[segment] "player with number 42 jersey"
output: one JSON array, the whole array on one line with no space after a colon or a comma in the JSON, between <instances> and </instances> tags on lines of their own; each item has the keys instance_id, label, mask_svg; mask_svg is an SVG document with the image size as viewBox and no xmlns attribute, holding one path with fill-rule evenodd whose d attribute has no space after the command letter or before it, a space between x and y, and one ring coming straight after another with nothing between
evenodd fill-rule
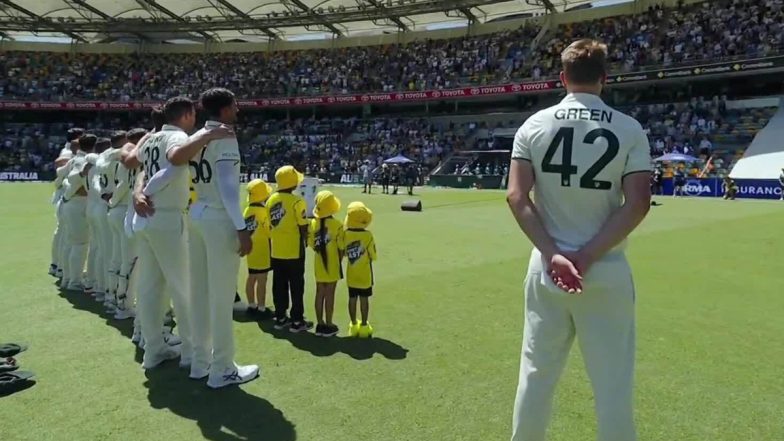
<instances>
[{"instance_id":1,"label":"player with number 42 jersey","mask_svg":"<svg viewBox=\"0 0 784 441\"><path fill-rule=\"evenodd\" d=\"M597 234L608 217L619 208L623 200L621 182L627 174L650 170L651 166L648 140L638 121L606 105L599 96L585 93L570 93L558 104L539 112L528 118L515 135L512 159L531 161L535 174L534 199L542 217L543 224L558 246L566 250L577 250Z\"/></svg>"}]
</instances>

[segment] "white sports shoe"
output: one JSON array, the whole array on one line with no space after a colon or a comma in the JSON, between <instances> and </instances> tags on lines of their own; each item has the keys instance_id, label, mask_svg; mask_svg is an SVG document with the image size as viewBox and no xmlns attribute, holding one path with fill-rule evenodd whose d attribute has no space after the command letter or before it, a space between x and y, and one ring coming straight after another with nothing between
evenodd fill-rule
<instances>
[{"instance_id":1,"label":"white sports shoe","mask_svg":"<svg viewBox=\"0 0 784 441\"><path fill-rule=\"evenodd\" d=\"M184 356L180 358L179 367L182 369L189 369L190 371L192 364L192 358L185 356Z\"/></svg>"},{"instance_id":2,"label":"white sports shoe","mask_svg":"<svg viewBox=\"0 0 784 441\"><path fill-rule=\"evenodd\" d=\"M145 355L145 360L142 365L144 369L151 369L156 367L166 361L175 359L180 356L180 352L179 348L172 348L170 347L165 349L160 353L153 356L147 357Z\"/></svg>"},{"instance_id":3,"label":"white sports shoe","mask_svg":"<svg viewBox=\"0 0 784 441\"><path fill-rule=\"evenodd\" d=\"M209 366L206 368L199 367L192 364L190 371L189 378L195 380L201 380L209 376Z\"/></svg>"},{"instance_id":4,"label":"white sports shoe","mask_svg":"<svg viewBox=\"0 0 784 441\"><path fill-rule=\"evenodd\" d=\"M255 365L240 366L235 364L234 368L229 368L225 370L220 374L210 374L207 383L208 387L216 389L235 384L241 384L246 383L255 379L259 376L259 367Z\"/></svg>"},{"instance_id":5,"label":"white sports shoe","mask_svg":"<svg viewBox=\"0 0 784 441\"><path fill-rule=\"evenodd\" d=\"M74 291L79 291L81 292L85 290L84 286L80 284L76 283L71 283L67 286L67 290Z\"/></svg>"},{"instance_id":6,"label":"white sports shoe","mask_svg":"<svg viewBox=\"0 0 784 441\"><path fill-rule=\"evenodd\" d=\"M134 343L139 343L142 337L141 338L141 333L140 329L136 328L135 328L132 335L131 340Z\"/></svg>"},{"instance_id":7,"label":"white sports shoe","mask_svg":"<svg viewBox=\"0 0 784 441\"><path fill-rule=\"evenodd\" d=\"M172 346L177 346L181 344L182 342L181 338L178 336L169 332L164 332L163 338L165 342L167 345Z\"/></svg>"},{"instance_id":8,"label":"white sports shoe","mask_svg":"<svg viewBox=\"0 0 784 441\"><path fill-rule=\"evenodd\" d=\"M90 294L98 303L103 302L105 297L105 294L101 292L95 291Z\"/></svg>"},{"instance_id":9,"label":"white sports shoe","mask_svg":"<svg viewBox=\"0 0 784 441\"><path fill-rule=\"evenodd\" d=\"M48 272L49 275L52 276L56 276L57 272L56 266L50 265Z\"/></svg>"},{"instance_id":10,"label":"white sports shoe","mask_svg":"<svg viewBox=\"0 0 784 441\"><path fill-rule=\"evenodd\" d=\"M143 336L140 336L140 338L138 344L137 344L139 348L143 350L145 348L146 344L145 340Z\"/></svg>"},{"instance_id":11,"label":"white sports shoe","mask_svg":"<svg viewBox=\"0 0 784 441\"><path fill-rule=\"evenodd\" d=\"M115 313L114 315L114 319L119 320L124 320L128 319L136 317L135 316L135 311L131 309L125 309L117 308Z\"/></svg>"}]
</instances>

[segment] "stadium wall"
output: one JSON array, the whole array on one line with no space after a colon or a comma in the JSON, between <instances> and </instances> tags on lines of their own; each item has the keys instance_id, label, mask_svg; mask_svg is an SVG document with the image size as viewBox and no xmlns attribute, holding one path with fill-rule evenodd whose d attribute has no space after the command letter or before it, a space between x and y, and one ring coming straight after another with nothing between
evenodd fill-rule
<instances>
[{"instance_id":1,"label":"stadium wall","mask_svg":"<svg viewBox=\"0 0 784 441\"><path fill-rule=\"evenodd\" d=\"M553 27L561 24L578 22L615 16L642 13L652 6L661 4L670 7L677 7L678 0L637 0L626 3L596 8L573 11L550 15L549 20L545 20L545 16L478 24L468 27L426 31L413 31L379 35L336 38L326 40L296 41L277 40L264 43L234 43L206 42L202 44L148 44L111 43L67 44L22 42L0 39L0 51L24 51L131 54L136 52L157 53L203 53L287 51L317 49L330 49L359 46L403 44L426 39L447 39L494 33L536 23ZM685 4L699 3L705 0L684 0Z\"/></svg>"}]
</instances>

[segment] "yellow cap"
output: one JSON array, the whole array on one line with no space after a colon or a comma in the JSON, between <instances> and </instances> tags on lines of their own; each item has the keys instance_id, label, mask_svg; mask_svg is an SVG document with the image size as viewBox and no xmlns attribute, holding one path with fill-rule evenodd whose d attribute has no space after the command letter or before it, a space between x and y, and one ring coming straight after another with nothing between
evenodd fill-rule
<instances>
[{"instance_id":1,"label":"yellow cap","mask_svg":"<svg viewBox=\"0 0 784 441\"><path fill-rule=\"evenodd\" d=\"M303 174L296 170L293 166L288 165L280 168L276 171L275 176L278 190L286 190L296 188L301 183L304 178Z\"/></svg>"},{"instance_id":2,"label":"yellow cap","mask_svg":"<svg viewBox=\"0 0 784 441\"><path fill-rule=\"evenodd\" d=\"M272 192L272 186L260 179L254 179L249 182L247 186L248 196L249 202L263 202L267 200Z\"/></svg>"},{"instance_id":3,"label":"yellow cap","mask_svg":"<svg viewBox=\"0 0 784 441\"><path fill-rule=\"evenodd\" d=\"M331 191L323 190L316 195L313 213L315 217L320 219L332 216L340 210L341 206L341 202Z\"/></svg>"},{"instance_id":4,"label":"yellow cap","mask_svg":"<svg viewBox=\"0 0 784 441\"><path fill-rule=\"evenodd\" d=\"M373 213L364 203L357 201L349 204L347 210L347 214L345 222L346 227L350 229L364 229L368 227L372 220Z\"/></svg>"}]
</instances>

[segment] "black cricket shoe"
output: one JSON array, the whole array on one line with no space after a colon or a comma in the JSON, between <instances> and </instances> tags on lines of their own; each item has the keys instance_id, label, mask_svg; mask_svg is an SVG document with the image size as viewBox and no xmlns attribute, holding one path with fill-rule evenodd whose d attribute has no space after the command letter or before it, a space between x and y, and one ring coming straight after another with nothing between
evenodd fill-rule
<instances>
[{"instance_id":1,"label":"black cricket shoe","mask_svg":"<svg viewBox=\"0 0 784 441\"><path fill-rule=\"evenodd\" d=\"M303 331L307 331L313 328L313 322L305 321L300 321L296 322L293 322L288 330L293 333L298 333Z\"/></svg>"},{"instance_id":2,"label":"black cricket shoe","mask_svg":"<svg viewBox=\"0 0 784 441\"><path fill-rule=\"evenodd\" d=\"M315 328L315 335L320 337L324 335L324 330L325 332L326 325L321 324L317 324Z\"/></svg>"},{"instance_id":3,"label":"black cricket shoe","mask_svg":"<svg viewBox=\"0 0 784 441\"><path fill-rule=\"evenodd\" d=\"M288 317L284 317L282 318L276 318L275 320L274 329L279 330L281 330L287 327L289 327L290 323L290 322Z\"/></svg>"},{"instance_id":4,"label":"black cricket shoe","mask_svg":"<svg viewBox=\"0 0 784 441\"><path fill-rule=\"evenodd\" d=\"M336 336L339 332L339 328L338 326L333 324L332 325L326 324L328 325L324 325L324 331L322 332L322 336L327 338Z\"/></svg>"}]
</instances>

